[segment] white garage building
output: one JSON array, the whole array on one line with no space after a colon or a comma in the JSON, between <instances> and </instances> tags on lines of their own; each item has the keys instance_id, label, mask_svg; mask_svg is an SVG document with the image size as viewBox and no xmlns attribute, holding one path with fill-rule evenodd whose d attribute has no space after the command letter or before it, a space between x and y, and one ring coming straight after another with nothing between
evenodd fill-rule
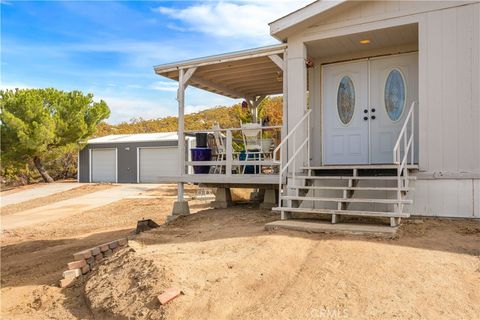
<instances>
[{"instance_id":1,"label":"white garage building","mask_svg":"<svg viewBox=\"0 0 480 320\"><path fill-rule=\"evenodd\" d=\"M78 167L78 182L139 183L148 183L171 182L171 177L178 175L179 167L178 136L176 132L161 133L135 134L111 135L89 140L84 148L79 152ZM185 141L187 153L186 158L190 156L190 149L196 141L193 137L186 137Z\"/></svg>"}]
</instances>

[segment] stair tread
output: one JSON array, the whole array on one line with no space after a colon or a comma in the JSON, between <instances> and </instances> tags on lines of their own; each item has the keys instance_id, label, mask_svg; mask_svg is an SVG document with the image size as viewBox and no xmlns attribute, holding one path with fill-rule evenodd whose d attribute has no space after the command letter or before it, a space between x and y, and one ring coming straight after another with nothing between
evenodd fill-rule
<instances>
[{"instance_id":1,"label":"stair tread","mask_svg":"<svg viewBox=\"0 0 480 320\"><path fill-rule=\"evenodd\" d=\"M415 189L413 188L408 188L386 187L359 187L337 186L301 186L289 185L288 188L293 189L299 189L320 190L344 190L365 191L399 191L397 190L404 191L412 191Z\"/></svg>"},{"instance_id":2,"label":"stair tread","mask_svg":"<svg viewBox=\"0 0 480 320\"><path fill-rule=\"evenodd\" d=\"M359 198L339 198L317 197L293 196L282 196L282 200L303 200L314 201L337 202L347 202L370 203L377 203L392 204L399 203L408 204L412 204L414 200L408 199L400 199L402 200L394 199L389 199Z\"/></svg>"},{"instance_id":3,"label":"stair tread","mask_svg":"<svg viewBox=\"0 0 480 320\"><path fill-rule=\"evenodd\" d=\"M306 170L326 170L351 169L373 169L371 170L378 169L396 169L401 166L400 165L394 164L376 164L378 165L372 164L374 165L334 165L312 166L305 166L301 167L301 169ZM418 165L407 165L405 166L409 169L418 169Z\"/></svg>"},{"instance_id":4,"label":"stair tread","mask_svg":"<svg viewBox=\"0 0 480 320\"><path fill-rule=\"evenodd\" d=\"M278 211L296 212L307 213L316 213L327 214L350 215L360 216L381 217L397 217L406 218L410 216L408 213L385 212L369 211L347 210L324 209L304 208L279 207L275 207L271 210Z\"/></svg>"},{"instance_id":5,"label":"stair tread","mask_svg":"<svg viewBox=\"0 0 480 320\"><path fill-rule=\"evenodd\" d=\"M395 174L395 176L351 176L312 176L300 175L296 175L295 178L301 179L322 180L398 180L398 178ZM410 176L406 177L402 176L400 178L402 181L403 179L416 180L416 176Z\"/></svg>"}]
</instances>

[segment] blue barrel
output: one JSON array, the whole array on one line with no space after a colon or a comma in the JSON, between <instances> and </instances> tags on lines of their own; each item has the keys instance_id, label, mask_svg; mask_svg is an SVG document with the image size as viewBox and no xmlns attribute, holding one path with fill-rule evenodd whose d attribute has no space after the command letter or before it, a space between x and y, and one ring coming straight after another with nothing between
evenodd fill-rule
<instances>
[{"instance_id":1,"label":"blue barrel","mask_svg":"<svg viewBox=\"0 0 480 320\"><path fill-rule=\"evenodd\" d=\"M192 161L211 161L212 157L212 150L209 148L191 148L191 151ZM194 166L194 173L197 174L208 174L210 170L210 165L205 165L207 166Z\"/></svg>"}]
</instances>

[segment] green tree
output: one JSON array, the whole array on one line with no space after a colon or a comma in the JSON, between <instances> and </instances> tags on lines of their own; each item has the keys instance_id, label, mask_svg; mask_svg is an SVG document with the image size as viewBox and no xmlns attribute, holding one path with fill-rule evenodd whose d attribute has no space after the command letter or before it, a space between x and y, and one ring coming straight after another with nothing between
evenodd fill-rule
<instances>
[{"instance_id":1,"label":"green tree","mask_svg":"<svg viewBox=\"0 0 480 320\"><path fill-rule=\"evenodd\" d=\"M45 182L53 182L52 178L43 166L45 161L53 160L75 149L95 133L98 124L110 115L110 111L105 101L94 102L92 93L85 95L79 91L65 92L50 88L42 89L0 90L1 152L2 167L15 168L25 167L25 164L33 163Z\"/></svg>"}]
</instances>

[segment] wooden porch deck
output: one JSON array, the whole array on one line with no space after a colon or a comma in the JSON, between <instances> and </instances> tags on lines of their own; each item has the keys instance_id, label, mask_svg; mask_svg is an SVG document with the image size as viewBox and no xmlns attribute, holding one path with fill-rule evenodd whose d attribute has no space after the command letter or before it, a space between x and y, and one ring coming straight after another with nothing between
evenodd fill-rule
<instances>
[{"instance_id":1,"label":"wooden porch deck","mask_svg":"<svg viewBox=\"0 0 480 320\"><path fill-rule=\"evenodd\" d=\"M192 183L234 185L242 185L243 187L263 185L273 185L278 187L279 181L279 175L274 174L270 175L266 174L234 174L230 175L222 174L189 174L182 176L158 177L159 182L164 183Z\"/></svg>"}]
</instances>

